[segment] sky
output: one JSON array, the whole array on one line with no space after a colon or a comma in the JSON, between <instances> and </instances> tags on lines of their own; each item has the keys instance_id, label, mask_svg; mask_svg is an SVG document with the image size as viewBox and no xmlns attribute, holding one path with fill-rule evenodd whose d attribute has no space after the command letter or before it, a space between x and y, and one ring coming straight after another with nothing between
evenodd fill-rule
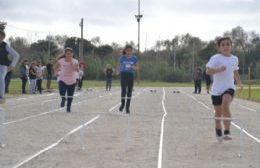
<instances>
[{"instance_id":1,"label":"sky","mask_svg":"<svg viewBox=\"0 0 260 168\"><path fill-rule=\"evenodd\" d=\"M79 22L82 17L84 20L84 38L89 40L94 37L99 36L103 44L115 42L124 45L126 41L133 41L137 43L137 22L135 16L138 11L137 5L139 0L45 0L0 0L0 20L8 22L6 30L7 34L7 38L11 36L21 36L27 38L30 43L41 38L45 38L47 34L56 35L63 35L80 37L80 29ZM260 0L219 0L215 1L209 0L141 0L141 13L143 17L141 20L141 39L140 43L141 49L150 48L155 45L156 40L171 39L176 35L189 33L206 41L211 40L227 31L237 26L241 26L247 31L253 31L260 33Z\"/></svg>"}]
</instances>

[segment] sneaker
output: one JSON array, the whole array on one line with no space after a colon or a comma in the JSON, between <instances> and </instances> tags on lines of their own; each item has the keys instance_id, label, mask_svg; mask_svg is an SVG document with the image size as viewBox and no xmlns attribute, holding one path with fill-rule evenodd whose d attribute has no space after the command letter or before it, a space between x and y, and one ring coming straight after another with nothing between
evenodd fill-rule
<instances>
[{"instance_id":1,"label":"sneaker","mask_svg":"<svg viewBox=\"0 0 260 168\"><path fill-rule=\"evenodd\" d=\"M71 112L71 108L69 107L67 107L66 112L69 113Z\"/></svg>"},{"instance_id":2,"label":"sneaker","mask_svg":"<svg viewBox=\"0 0 260 168\"><path fill-rule=\"evenodd\" d=\"M126 109L126 113L129 114L130 114L130 110L128 109Z\"/></svg>"},{"instance_id":3,"label":"sneaker","mask_svg":"<svg viewBox=\"0 0 260 168\"><path fill-rule=\"evenodd\" d=\"M63 108L65 105L65 100L62 100L60 106Z\"/></svg>"},{"instance_id":4,"label":"sneaker","mask_svg":"<svg viewBox=\"0 0 260 168\"><path fill-rule=\"evenodd\" d=\"M229 135L224 135L223 140L228 141L232 140L231 136Z\"/></svg>"},{"instance_id":5,"label":"sneaker","mask_svg":"<svg viewBox=\"0 0 260 168\"><path fill-rule=\"evenodd\" d=\"M0 143L0 148L4 148L6 145L2 143Z\"/></svg>"},{"instance_id":6,"label":"sneaker","mask_svg":"<svg viewBox=\"0 0 260 168\"><path fill-rule=\"evenodd\" d=\"M119 108L119 111L122 112L124 108L124 106L122 104Z\"/></svg>"},{"instance_id":7,"label":"sneaker","mask_svg":"<svg viewBox=\"0 0 260 168\"><path fill-rule=\"evenodd\" d=\"M4 104L5 102L5 98L0 98L0 104Z\"/></svg>"},{"instance_id":8,"label":"sneaker","mask_svg":"<svg viewBox=\"0 0 260 168\"><path fill-rule=\"evenodd\" d=\"M224 141L223 140L223 137L221 136L216 135L216 139L220 142Z\"/></svg>"}]
</instances>

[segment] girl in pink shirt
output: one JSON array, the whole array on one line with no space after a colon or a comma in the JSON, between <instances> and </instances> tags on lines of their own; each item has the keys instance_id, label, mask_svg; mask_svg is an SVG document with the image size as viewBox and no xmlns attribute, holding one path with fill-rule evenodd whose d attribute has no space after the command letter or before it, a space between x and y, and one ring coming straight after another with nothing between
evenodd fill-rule
<instances>
[{"instance_id":1,"label":"girl in pink shirt","mask_svg":"<svg viewBox=\"0 0 260 168\"><path fill-rule=\"evenodd\" d=\"M76 83L76 75L75 75L79 70L79 64L77 60L73 58L73 50L70 48L66 48L65 50L65 54L60 57L57 62L56 69L56 71L59 70L59 92L62 99L61 103L61 107L63 107L65 106L66 98L66 91L67 93L67 112L71 112L71 106L75 89Z\"/></svg>"}]
</instances>

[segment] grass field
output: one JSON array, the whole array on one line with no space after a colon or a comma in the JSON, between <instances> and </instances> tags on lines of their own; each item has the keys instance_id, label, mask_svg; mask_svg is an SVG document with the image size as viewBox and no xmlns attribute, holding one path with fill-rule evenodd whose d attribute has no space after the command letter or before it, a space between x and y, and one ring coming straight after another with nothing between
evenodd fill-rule
<instances>
[{"instance_id":1,"label":"grass field","mask_svg":"<svg viewBox=\"0 0 260 168\"><path fill-rule=\"evenodd\" d=\"M193 85L193 83L171 83L159 81L151 82L153 81L140 81L140 83L136 83L136 86L143 87L192 87ZM249 93L247 85L245 85L244 90L240 93L236 95L240 98L260 102L260 84L255 84L253 85L252 86L251 96L249 99ZM13 95L20 94L21 92L21 80L17 79L13 79L11 82L9 90L10 94ZM84 88L103 87L105 87L105 81L84 80ZM52 87L53 89L57 89L57 83L54 79L52 82ZM120 82L118 80L114 80L113 82L113 86L120 86ZM44 80L42 85L44 89L45 87L46 89L46 80ZM29 90L28 83L27 85L27 90ZM205 88L204 83L203 86Z\"/></svg>"},{"instance_id":2,"label":"grass field","mask_svg":"<svg viewBox=\"0 0 260 168\"><path fill-rule=\"evenodd\" d=\"M249 97L249 93L248 88L245 88L239 95L238 93L238 97L249 100L260 102L260 88L252 88L251 93L251 97Z\"/></svg>"}]
</instances>

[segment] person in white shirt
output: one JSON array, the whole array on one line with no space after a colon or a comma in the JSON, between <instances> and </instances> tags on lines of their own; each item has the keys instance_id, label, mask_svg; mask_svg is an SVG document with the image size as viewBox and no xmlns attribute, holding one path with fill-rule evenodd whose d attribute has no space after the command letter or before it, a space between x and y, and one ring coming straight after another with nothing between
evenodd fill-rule
<instances>
[{"instance_id":1,"label":"person in white shirt","mask_svg":"<svg viewBox=\"0 0 260 168\"><path fill-rule=\"evenodd\" d=\"M220 53L212 56L206 66L206 73L209 75L213 75L213 81L211 93L212 102L214 106L215 114L215 118L216 136L219 141L226 140L233 140L230 136L231 114L230 109L230 105L233 99L236 88L235 82L242 90L243 86L240 79L238 70L239 70L238 64L238 60L237 56L232 55L232 42L231 38L227 37L222 37L217 40L218 49ZM224 127L224 135L222 135L222 120Z\"/></svg>"},{"instance_id":2,"label":"person in white shirt","mask_svg":"<svg viewBox=\"0 0 260 168\"><path fill-rule=\"evenodd\" d=\"M44 74L44 71L46 66L42 66L42 65L40 61L37 61L36 71L37 81L36 80L37 90L38 90L41 95L42 93L42 82Z\"/></svg>"}]
</instances>

